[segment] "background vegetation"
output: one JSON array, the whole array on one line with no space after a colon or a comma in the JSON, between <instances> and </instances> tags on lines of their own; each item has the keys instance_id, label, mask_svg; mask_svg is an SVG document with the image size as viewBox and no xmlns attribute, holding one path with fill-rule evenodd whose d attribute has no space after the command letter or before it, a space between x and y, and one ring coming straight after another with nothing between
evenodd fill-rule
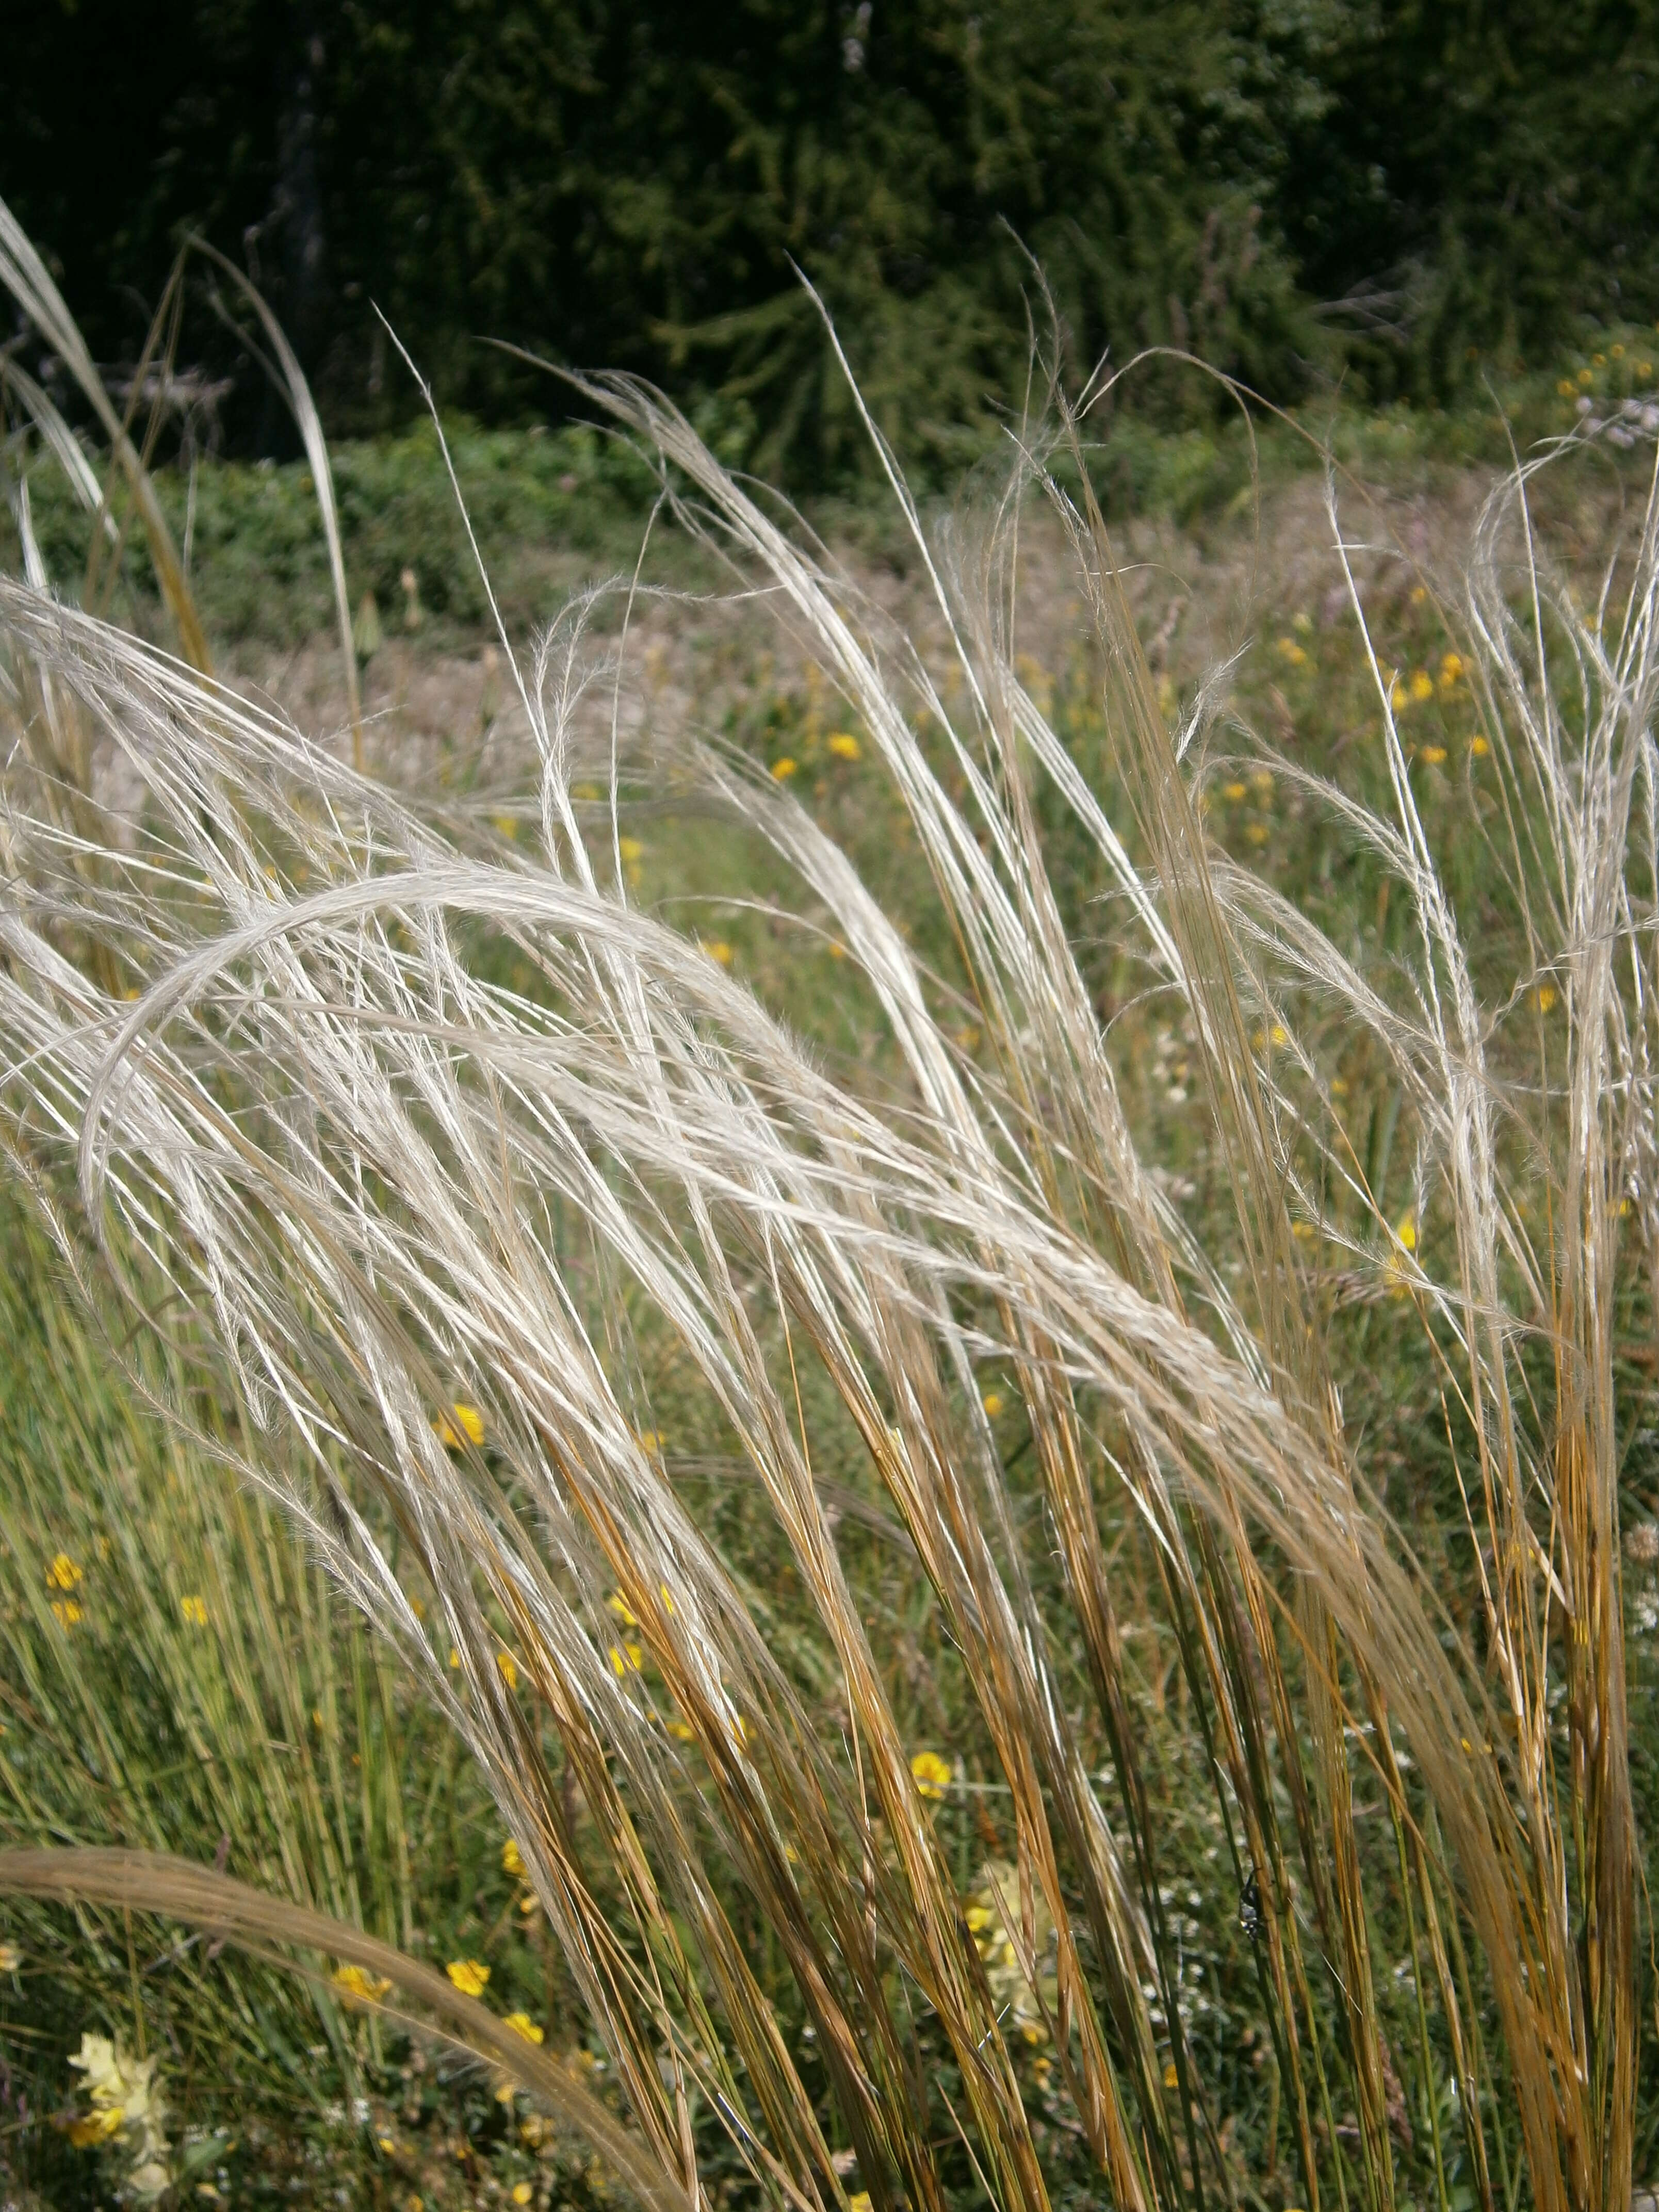
<instances>
[{"instance_id":1,"label":"background vegetation","mask_svg":"<svg viewBox=\"0 0 1659 2212\"><path fill-rule=\"evenodd\" d=\"M140 12L103 0L44 0L9 25L0 102L0 190L70 278L98 359L133 360L176 240L196 228L256 276L287 326L336 434L401 420L414 404L372 310L381 308L447 399L500 421L560 408L557 396L477 340L504 337L576 366L637 368L671 384L731 457L818 486L864 466L847 402L793 270L821 289L881 419L913 464L948 474L994 411L1020 404L1030 253L1055 291L1075 367L1160 341L1185 345L1284 400L1342 375L1361 397L1445 402L1480 373L1553 355L1590 321L1648 320L1659 310L1659 250L1650 220L1659 125L1659 11L1651 0L1424 5L1373 0L913 0L906 6L765 0L657 6L580 0L315 8L295 0L201 0ZM255 374L221 398L222 429L237 447L279 453L290 433ZM240 358L233 337L195 340L210 385Z\"/></svg>"}]
</instances>

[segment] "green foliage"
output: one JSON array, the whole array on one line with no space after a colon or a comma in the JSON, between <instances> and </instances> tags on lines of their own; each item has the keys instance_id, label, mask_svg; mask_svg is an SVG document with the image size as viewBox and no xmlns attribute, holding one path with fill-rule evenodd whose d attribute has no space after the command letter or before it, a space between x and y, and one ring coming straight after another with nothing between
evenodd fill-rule
<instances>
[{"instance_id":1,"label":"green foliage","mask_svg":"<svg viewBox=\"0 0 1659 2212\"><path fill-rule=\"evenodd\" d=\"M516 625L549 618L562 592L584 567L631 561L656 479L629 447L583 425L526 431L486 430L463 420L446 431L470 519L507 617ZM228 462L161 471L155 482L175 541L189 541L191 581L215 635L282 643L328 624L331 599L327 551L314 489L304 464ZM371 592L387 626L436 617L444 635L484 622L488 606L475 556L429 422L396 437L343 444L331 457L347 568L355 597ZM54 462L45 456L30 470L31 510L49 575L72 591L84 570L93 525ZM129 544L128 581L146 599L154 589L154 572L142 542ZM9 524L0 520L0 545L9 542Z\"/></svg>"},{"instance_id":2,"label":"green foliage","mask_svg":"<svg viewBox=\"0 0 1659 2212\"><path fill-rule=\"evenodd\" d=\"M415 397L374 310L382 311L446 399L496 420L562 407L557 389L477 340L497 336L580 367L629 367L668 382L728 458L822 488L869 466L848 398L798 270L835 315L875 415L915 469L946 476L1021 404L1029 365L1023 299L1050 285L1073 369L1154 343L1188 347L1282 400L1346 368L1372 395L1445 398L1484 361L1558 349L1583 317L1645 319L1659 307L1659 259L1645 221L1659 95L1653 0L1595 0L1583 9L1383 6L1371 0L925 1L903 8L763 0L667 8L564 0L278 9L237 0L174 4L172 37L107 0L49 0L12 26L0 111L0 190L68 272L100 358L131 357L178 236L194 226L247 265L291 331L337 434L402 419ZM198 311L185 352L236 373L226 427L237 444L276 453L288 434L246 347ZM1176 382L1166 404L1204 415L1211 395Z\"/></svg>"}]
</instances>

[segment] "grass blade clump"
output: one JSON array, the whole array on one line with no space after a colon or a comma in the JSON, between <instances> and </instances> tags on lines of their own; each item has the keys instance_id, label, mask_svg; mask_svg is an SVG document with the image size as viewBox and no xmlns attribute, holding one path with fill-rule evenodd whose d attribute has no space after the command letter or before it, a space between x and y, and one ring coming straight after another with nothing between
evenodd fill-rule
<instances>
[{"instance_id":1,"label":"grass blade clump","mask_svg":"<svg viewBox=\"0 0 1659 2212\"><path fill-rule=\"evenodd\" d=\"M743 758L684 743L678 763L769 843L863 975L899 1077L884 1093L833 1076L714 957L627 896L611 807L599 836L573 792L584 681L580 629L562 627L521 672L539 763L540 849L507 855L346 769L279 720L24 583L0 582L9 665L71 694L146 788L143 836L90 854L18 777L9 816L0 1016L9 1141L47 1182L72 1167L112 1267L143 1313L180 1301L259 1433L239 1464L283 1501L432 1702L465 1732L510 1827L652 2157L690 2195L717 2136L776 2202L844 2203L849 2152L873 2204L938 2204L967 2186L1034 2212L1051 2199L1058 2111L1122 2204L1151 2208L1247 2198L1284 2154L1305 2203L1620 2203L1634 2155L1637 1875L1620 1608L1614 1372L1622 1247L1649 1226L1654 510L1595 619L1551 591L1528 539L1522 471L1483 519L1462 617L1504 781L1492 862L1528 954L1522 993L1464 933L1419 810L1385 670L1375 671L1389 814L1304 775L1304 791L1409 905L1417 943L1392 974L1372 973L1210 841L1205 755L1159 708L1099 514L1026 455L988 535L919 540L956 670L948 684L716 464L678 415L619 381L591 394L662 453L682 514L780 607L892 778L931 871L956 970L930 973L810 812ZM1151 1170L1046 854L1056 807L1092 842L1125 950L1192 1024L1218 1203L1193 1218ZM1468 1605L1386 1512L1342 1407L1353 1340L1310 1247L1319 1239L1439 1372ZM1195 1998L1173 1869L1191 1864L1136 1636L1169 1641L1211 1884L1236 1911L1276 2090L1248 2154L1215 2092L1214 2001ZM1083 780L1020 673L1011 632L1015 518L1033 481L1069 529L1097 637L1119 819ZM832 1500L831 1469L914 1551L969 1760L998 1791L994 1869L964 1869L917 1749L898 1653L873 1632L862 1536ZM1370 1054L1413 1149L1413 1214L1389 1218L1330 1080L1334 1039ZM659 1429L650 1376L672 1369L759 1528L769 1583L749 1573ZM988 1376L1012 1378L1024 1427L1017 1453L985 1407ZM972 1003L985 1048L966 1053L946 1025L946 988ZM399 1566L412 1557L437 1599L422 1620ZM529 980L502 983L488 946L508 945ZM132 999L65 950L90 942Z\"/></svg>"}]
</instances>

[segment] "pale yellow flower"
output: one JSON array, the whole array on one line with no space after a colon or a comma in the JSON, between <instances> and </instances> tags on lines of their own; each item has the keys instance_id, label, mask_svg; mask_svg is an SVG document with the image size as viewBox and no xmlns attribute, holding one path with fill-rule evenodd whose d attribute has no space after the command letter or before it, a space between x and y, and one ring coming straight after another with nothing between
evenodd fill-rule
<instances>
[{"instance_id":1,"label":"pale yellow flower","mask_svg":"<svg viewBox=\"0 0 1659 2212\"><path fill-rule=\"evenodd\" d=\"M620 1645L613 1644L609 1647L609 1656L613 1671L620 1680L631 1672L641 1672L644 1662L643 1646L633 1638L624 1638Z\"/></svg>"},{"instance_id":2,"label":"pale yellow flower","mask_svg":"<svg viewBox=\"0 0 1659 2212\"><path fill-rule=\"evenodd\" d=\"M930 1751L923 1751L915 1755L910 1762L911 1771L921 1796L926 1799L938 1800L943 1798L952 1778L950 1765L939 1753Z\"/></svg>"},{"instance_id":3,"label":"pale yellow flower","mask_svg":"<svg viewBox=\"0 0 1659 2212\"><path fill-rule=\"evenodd\" d=\"M618 841L617 848L620 857L625 865L633 865L638 863L643 856L644 848L641 841L630 836L622 836Z\"/></svg>"},{"instance_id":4,"label":"pale yellow flower","mask_svg":"<svg viewBox=\"0 0 1659 2212\"><path fill-rule=\"evenodd\" d=\"M833 756L849 761L856 761L861 757L861 747L858 738L850 732L839 732L830 734L827 740L827 748Z\"/></svg>"},{"instance_id":5,"label":"pale yellow flower","mask_svg":"<svg viewBox=\"0 0 1659 2212\"><path fill-rule=\"evenodd\" d=\"M67 1592L76 1587L83 1579L82 1571L67 1553L60 1551L52 1559L46 1569L46 1578L48 1587Z\"/></svg>"},{"instance_id":6,"label":"pale yellow flower","mask_svg":"<svg viewBox=\"0 0 1659 2212\"><path fill-rule=\"evenodd\" d=\"M60 1626L69 1629L84 1619L83 1608L71 1598L51 1601L51 1610Z\"/></svg>"},{"instance_id":7,"label":"pale yellow flower","mask_svg":"<svg viewBox=\"0 0 1659 2212\"><path fill-rule=\"evenodd\" d=\"M1438 765L1443 763L1447 757L1446 747L1437 744L1429 744L1421 748L1419 756L1422 762L1429 765Z\"/></svg>"},{"instance_id":8,"label":"pale yellow flower","mask_svg":"<svg viewBox=\"0 0 1659 2212\"><path fill-rule=\"evenodd\" d=\"M331 1984L340 1993L349 2007L379 2001L391 1990L392 1984L388 1978L374 1975L359 1965L349 1963L337 1967L331 1976Z\"/></svg>"},{"instance_id":9,"label":"pale yellow flower","mask_svg":"<svg viewBox=\"0 0 1659 2212\"><path fill-rule=\"evenodd\" d=\"M1538 1011L1541 1013L1547 1014L1552 1011L1557 1001L1558 994L1553 986L1547 982L1539 987L1535 994L1535 1002Z\"/></svg>"},{"instance_id":10,"label":"pale yellow flower","mask_svg":"<svg viewBox=\"0 0 1659 2212\"><path fill-rule=\"evenodd\" d=\"M209 1615L204 1601L198 1595L185 1595L179 1600L181 1614L186 1624L204 1628L209 1626Z\"/></svg>"},{"instance_id":11,"label":"pale yellow flower","mask_svg":"<svg viewBox=\"0 0 1659 2212\"><path fill-rule=\"evenodd\" d=\"M733 959L733 950L730 943L725 940L715 940L705 947L710 957L718 963L723 966L730 966Z\"/></svg>"},{"instance_id":12,"label":"pale yellow flower","mask_svg":"<svg viewBox=\"0 0 1659 2212\"><path fill-rule=\"evenodd\" d=\"M1433 696L1434 687L1433 681L1425 670L1419 669L1412 674L1410 688L1412 699L1419 703Z\"/></svg>"},{"instance_id":13,"label":"pale yellow flower","mask_svg":"<svg viewBox=\"0 0 1659 2212\"><path fill-rule=\"evenodd\" d=\"M522 1856L515 1839L509 1837L503 1844L501 1855L501 1863L504 1872L513 1878L522 1878L526 1871Z\"/></svg>"},{"instance_id":14,"label":"pale yellow flower","mask_svg":"<svg viewBox=\"0 0 1659 2212\"><path fill-rule=\"evenodd\" d=\"M479 1997L490 1978L490 1967L477 1959L453 1960L447 1963L446 1972L449 1979L460 1993L470 1997Z\"/></svg>"},{"instance_id":15,"label":"pale yellow flower","mask_svg":"<svg viewBox=\"0 0 1659 2212\"><path fill-rule=\"evenodd\" d=\"M994 1420L999 1417L1003 1410L1004 1401L1000 1393L994 1390L985 1392L982 1401L983 1407L987 1417Z\"/></svg>"},{"instance_id":16,"label":"pale yellow flower","mask_svg":"<svg viewBox=\"0 0 1659 2212\"><path fill-rule=\"evenodd\" d=\"M1396 1224L1395 1233L1401 1246L1407 1253L1415 1252L1418 1242L1418 1230L1414 1212L1408 1211Z\"/></svg>"},{"instance_id":17,"label":"pale yellow flower","mask_svg":"<svg viewBox=\"0 0 1659 2212\"><path fill-rule=\"evenodd\" d=\"M796 774L799 763L791 757L784 755L773 763L771 772L774 778L779 781L786 781Z\"/></svg>"},{"instance_id":18,"label":"pale yellow flower","mask_svg":"<svg viewBox=\"0 0 1659 2212\"><path fill-rule=\"evenodd\" d=\"M432 1425L440 1442L447 1449L459 1450L464 1439L476 1447L483 1444L485 1434L483 1419L478 1409L470 1404L457 1402L452 1406L447 1415L440 1415Z\"/></svg>"},{"instance_id":19,"label":"pale yellow flower","mask_svg":"<svg viewBox=\"0 0 1659 2212\"><path fill-rule=\"evenodd\" d=\"M497 1652L495 1663L504 1682L509 1691L516 1689L518 1675L517 1665L512 1655L504 1650Z\"/></svg>"},{"instance_id":20,"label":"pale yellow flower","mask_svg":"<svg viewBox=\"0 0 1659 2212\"><path fill-rule=\"evenodd\" d=\"M1486 757L1491 750L1488 741L1482 736L1477 735L1471 741L1469 750L1472 757L1481 758Z\"/></svg>"},{"instance_id":21,"label":"pale yellow flower","mask_svg":"<svg viewBox=\"0 0 1659 2212\"><path fill-rule=\"evenodd\" d=\"M118 2106L105 2106L70 2123L66 2131L70 2143L78 2148L92 2147L109 2140L121 2131L124 2123L124 2115Z\"/></svg>"},{"instance_id":22,"label":"pale yellow flower","mask_svg":"<svg viewBox=\"0 0 1659 2212\"><path fill-rule=\"evenodd\" d=\"M503 2025L531 2044L539 2045L544 2040L544 2030L524 2011L518 2010L504 2015Z\"/></svg>"},{"instance_id":23,"label":"pale yellow flower","mask_svg":"<svg viewBox=\"0 0 1659 2212\"><path fill-rule=\"evenodd\" d=\"M532 2185L526 2181L520 2181L514 2185L510 2192L511 2200L514 2204L521 2207L528 2205L532 2201L534 2193Z\"/></svg>"},{"instance_id":24,"label":"pale yellow flower","mask_svg":"<svg viewBox=\"0 0 1659 2212\"><path fill-rule=\"evenodd\" d=\"M1244 799L1248 795L1247 787L1242 781L1233 781L1224 787L1223 796L1231 802L1237 803Z\"/></svg>"}]
</instances>

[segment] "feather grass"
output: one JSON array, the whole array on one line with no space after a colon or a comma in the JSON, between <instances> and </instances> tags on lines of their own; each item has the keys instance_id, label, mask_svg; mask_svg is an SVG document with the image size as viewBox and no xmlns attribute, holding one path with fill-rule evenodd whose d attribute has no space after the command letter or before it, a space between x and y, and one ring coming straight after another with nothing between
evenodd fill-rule
<instances>
[{"instance_id":1,"label":"feather grass","mask_svg":"<svg viewBox=\"0 0 1659 2212\"><path fill-rule=\"evenodd\" d=\"M817 1461L849 1431L903 1526L991 1750L1014 1833L1009 1943L1113 2199L1126 2207L1233 2201L1242 2185L1188 2022L1163 1869L1168 1842L1105 1532L1113 1516L1138 1533L1194 1720L1227 1857L1259 1918L1258 1980L1309 2211L1356 2193L1380 2209L1408 2193L1390 2110L1402 2066L1419 2110L1454 2110L1476 2202L1610 2207L1630 2186L1638 2040L1636 1854L1621 1644L1613 1316L1632 1223L1652 1250L1653 623L1659 590L1651 499L1615 604L1584 617L1553 589L1526 526L1528 464L1494 497L1474 546L1464 620L1506 805L1497 857L1564 1019L1493 1002L1426 834L1381 663L1374 666L1394 813L1300 779L1410 904L1415 952L1392 977L1366 975L1310 921L1215 851L1205 828L1202 732L1168 726L1085 475L1023 447L988 530L933 544L892 469L960 680L951 690L658 398L623 379L584 387L663 459L665 495L743 586L770 594L903 797L988 1052L966 1059L946 1036L933 979L812 816L743 760L687 738L677 757L771 846L859 965L905 1076L896 1099L837 1079L696 942L636 908L607 837L590 842L571 790L577 715L589 675L579 609L518 667L539 759L539 849L503 856L306 743L268 711L27 582L0 580L11 717L50 687L115 744L146 793L143 834L101 842L13 775L0 913L0 1080L9 1146L48 1196L71 1163L111 1267L144 1316L173 1302L194 1324L258 1435L240 1455L465 1737L507 1820L664 2185L695 2199L698 2116L711 2113L769 2197L797 2207L846 2200L797 2052L744 1938L757 1917L807 2021L873 2203L942 2205L941 2141L1001 2205L1049 2201L1014 2027L998 2003L851 1575ZM1133 956L1186 1008L1230 1207L1187 1221L1144 1162L1051 876L1040 808L1058 801L1095 845ZM1297 1228L1342 1240L1399 1328L1425 1332L1438 1365L1480 1601L1462 1619L1369 1482L1339 1366L1342 1344ZM1104 720L1129 817L1115 826L1021 679L1009 629L1021 503L1035 485L1070 530L1102 653ZM815 1694L676 1480L642 1399L641 1330L660 1331L764 1502ZM1316 1023L1380 1057L1407 1112L1418 1199L1408 1239L1374 1198L1359 1150L1324 1085ZM1390 2050L1374 1933L1381 1882L1409 1919L1416 2051ZM1017 1378L1039 1515L1003 1462L979 1377ZM1067 1696L1080 1651L1110 1757L1091 1772ZM1390 1875L1358 1831L1356 1784L1375 1785L1394 1836ZM438 1620L410 1607L380 1516L438 1594ZM1426 2183L1449 2211L1454 2153L1436 2121ZM476 956L503 939L534 985L510 990ZM951 2061L951 2086L914 2059L925 2024Z\"/></svg>"}]
</instances>

